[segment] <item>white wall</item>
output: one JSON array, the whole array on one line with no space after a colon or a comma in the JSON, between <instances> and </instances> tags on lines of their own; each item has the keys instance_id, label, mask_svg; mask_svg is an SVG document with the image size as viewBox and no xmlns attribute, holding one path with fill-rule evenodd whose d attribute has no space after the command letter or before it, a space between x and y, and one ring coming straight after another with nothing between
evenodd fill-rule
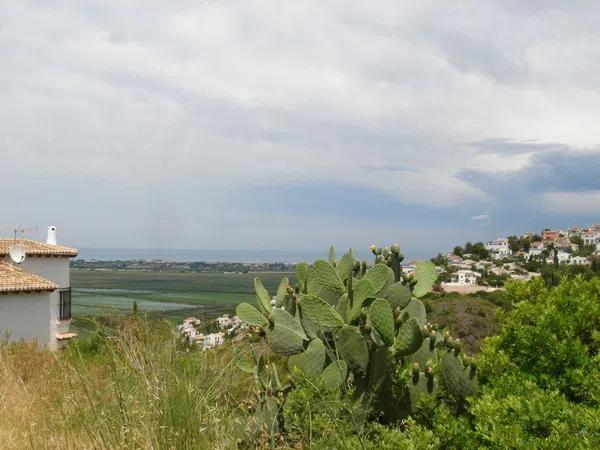
<instances>
[{"instance_id":1,"label":"white wall","mask_svg":"<svg viewBox=\"0 0 600 450\"><path fill-rule=\"evenodd\" d=\"M36 274L58 285L60 289L70 288L70 266L68 257L55 257L29 256L18 267L25 271ZM60 294L58 289L50 293L44 293L46 300L44 304L44 315L46 323L43 327L47 332L48 337L44 338L43 343L53 349L58 348L58 343L56 339L56 334L64 334L70 332L70 320L63 321L59 321L59 310ZM27 339L31 340L33 337L31 329L19 316L18 321L19 327L23 326L23 333L27 334ZM4 319L6 306L3 301L3 295L0 295L0 330ZM46 331L39 332L46 335ZM25 294L17 294L20 296L25 296ZM4 260L9 261L8 256ZM26 306L24 305L24 311L26 311ZM38 342L42 342L38 337Z\"/></svg>"},{"instance_id":2,"label":"white wall","mask_svg":"<svg viewBox=\"0 0 600 450\"><path fill-rule=\"evenodd\" d=\"M37 340L38 344L54 349L56 348L57 342L55 337L52 333L52 322L50 319L51 310L56 309L51 306L51 294L57 294L57 291L50 293L46 292L38 293L20 293L0 294L0 335L3 341L8 333L9 342L15 342L23 339L28 341Z\"/></svg>"},{"instance_id":3,"label":"white wall","mask_svg":"<svg viewBox=\"0 0 600 450\"><path fill-rule=\"evenodd\" d=\"M29 256L18 267L24 270L38 275L57 284L61 288L70 288L70 273L69 258L65 257L51 257Z\"/></svg>"}]
</instances>

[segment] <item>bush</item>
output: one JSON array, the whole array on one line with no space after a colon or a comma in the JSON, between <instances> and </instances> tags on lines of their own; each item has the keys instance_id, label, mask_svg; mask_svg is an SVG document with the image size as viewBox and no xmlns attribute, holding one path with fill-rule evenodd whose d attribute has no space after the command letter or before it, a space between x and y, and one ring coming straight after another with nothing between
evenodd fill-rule
<instances>
[{"instance_id":1,"label":"bush","mask_svg":"<svg viewBox=\"0 0 600 450\"><path fill-rule=\"evenodd\" d=\"M506 371L506 367L499 367L493 362L501 360L531 376L537 385L544 389L557 390L567 396L570 401L587 403L592 406L600 406L600 359L598 355L600 314L600 279L586 280L578 278L572 280L564 279L556 289L548 289L540 279L525 283L510 283L507 287L507 294L514 306L513 311L500 313L500 331L498 337L490 340L485 351L488 360L483 365L489 364L491 370L483 371L483 376L492 378Z\"/></svg>"}]
</instances>

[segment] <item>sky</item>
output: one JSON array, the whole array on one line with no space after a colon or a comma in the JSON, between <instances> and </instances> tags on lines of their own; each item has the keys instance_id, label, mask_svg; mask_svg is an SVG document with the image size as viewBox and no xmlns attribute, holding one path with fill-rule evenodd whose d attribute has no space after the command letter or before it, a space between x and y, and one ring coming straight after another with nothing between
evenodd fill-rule
<instances>
[{"instance_id":1,"label":"sky","mask_svg":"<svg viewBox=\"0 0 600 450\"><path fill-rule=\"evenodd\" d=\"M405 253L436 253L461 243L550 228L600 223L600 3L593 1L418 1L177 1L53 1L3 0L0 4L0 235L10 236L16 224L42 229L55 224L62 243L95 248L317 249L329 246L362 248L399 242Z\"/></svg>"}]
</instances>

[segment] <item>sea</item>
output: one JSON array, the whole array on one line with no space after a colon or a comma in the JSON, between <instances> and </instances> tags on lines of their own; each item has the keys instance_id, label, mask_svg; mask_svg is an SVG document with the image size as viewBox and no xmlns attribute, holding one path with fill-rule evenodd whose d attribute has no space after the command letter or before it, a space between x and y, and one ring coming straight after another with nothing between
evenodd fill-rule
<instances>
[{"instance_id":1,"label":"sea","mask_svg":"<svg viewBox=\"0 0 600 450\"><path fill-rule=\"evenodd\" d=\"M80 248L78 259L104 261L156 260L178 262L214 262L269 263L296 263L305 261L311 262L317 259L325 259L329 256L327 251L311 250L238 250L216 249L154 249L146 248L142 249L112 248ZM365 259L371 262L374 256L369 252L355 252L356 257L361 260ZM422 255L405 256L405 261L415 257L421 259L431 257L427 254Z\"/></svg>"}]
</instances>

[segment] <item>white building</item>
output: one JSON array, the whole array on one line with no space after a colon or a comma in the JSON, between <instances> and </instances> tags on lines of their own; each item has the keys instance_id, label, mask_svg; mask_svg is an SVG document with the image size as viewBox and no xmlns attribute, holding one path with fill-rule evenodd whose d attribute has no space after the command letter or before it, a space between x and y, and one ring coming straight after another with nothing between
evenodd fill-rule
<instances>
[{"instance_id":1,"label":"white building","mask_svg":"<svg viewBox=\"0 0 600 450\"><path fill-rule=\"evenodd\" d=\"M203 348L206 349L211 349L217 346L223 345L225 335L221 332L217 332L219 333L214 333L204 336L203 343Z\"/></svg>"},{"instance_id":2,"label":"white building","mask_svg":"<svg viewBox=\"0 0 600 450\"><path fill-rule=\"evenodd\" d=\"M459 270L451 275L451 281L446 283L442 283L442 285L453 286L472 286L477 285L478 281L482 274L471 270Z\"/></svg>"},{"instance_id":3,"label":"white building","mask_svg":"<svg viewBox=\"0 0 600 450\"><path fill-rule=\"evenodd\" d=\"M545 247L544 243L540 241L536 241L531 243L528 254L529 258L534 257L541 255L541 254L545 248Z\"/></svg>"},{"instance_id":4,"label":"white building","mask_svg":"<svg viewBox=\"0 0 600 450\"><path fill-rule=\"evenodd\" d=\"M0 239L0 340L11 342L22 340L35 341L40 345L55 351L67 340L76 335L70 332L71 314L71 295L69 258L77 256L78 252L75 248L56 245L55 227L49 227L47 244L25 239ZM25 259L17 264L10 255L12 247L14 253L22 253Z\"/></svg>"},{"instance_id":5,"label":"white building","mask_svg":"<svg viewBox=\"0 0 600 450\"><path fill-rule=\"evenodd\" d=\"M485 244L485 248L489 251L493 259L502 259L511 255L512 254L509 243L508 239L499 238L494 241L491 241Z\"/></svg>"},{"instance_id":6,"label":"white building","mask_svg":"<svg viewBox=\"0 0 600 450\"><path fill-rule=\"evenodd\" d=\"M599 243L600 243L600 232L597 232L593 231L595 232L588 232L581 234L581 238L585 246L586 245L590 245L594 246Z\"/></svg>"},{"instance_id":7,"label":"white building","mask_svg":"<svg viewBox=\"0 0 600 450\"><path fill-rule=\"evenodd\" d=\"M561 250L557 250L559 251L556 251L556 257L558 261L559 264L568 264L571 258L571 254L567 252ZM547 258L546 262L550 264L554 263L554 252L551 252L549 257Z\"/></svg>"},{"instance_id":8,"label":"white building","mask_svg":"<svg viewBox=\"0 0 600 450\"><path fill-rule=\"evenodd\" d=\"M591 264L589 260L585 257L581 256L572 256L570 259L569 264L572 265L587 265Z\"/></svg>"},{"instance_id":9,"label":"white building","mask_svg":"<svg viewBox=\"0 0 600 450\"><path fill-rule=\"evenodd\" d=\"M230 328L232 324L232 320L228 314L224 314L223 316L219 317L216 319L218 327L222 330L228 328Z\"/></svg>"}]
</instances>

